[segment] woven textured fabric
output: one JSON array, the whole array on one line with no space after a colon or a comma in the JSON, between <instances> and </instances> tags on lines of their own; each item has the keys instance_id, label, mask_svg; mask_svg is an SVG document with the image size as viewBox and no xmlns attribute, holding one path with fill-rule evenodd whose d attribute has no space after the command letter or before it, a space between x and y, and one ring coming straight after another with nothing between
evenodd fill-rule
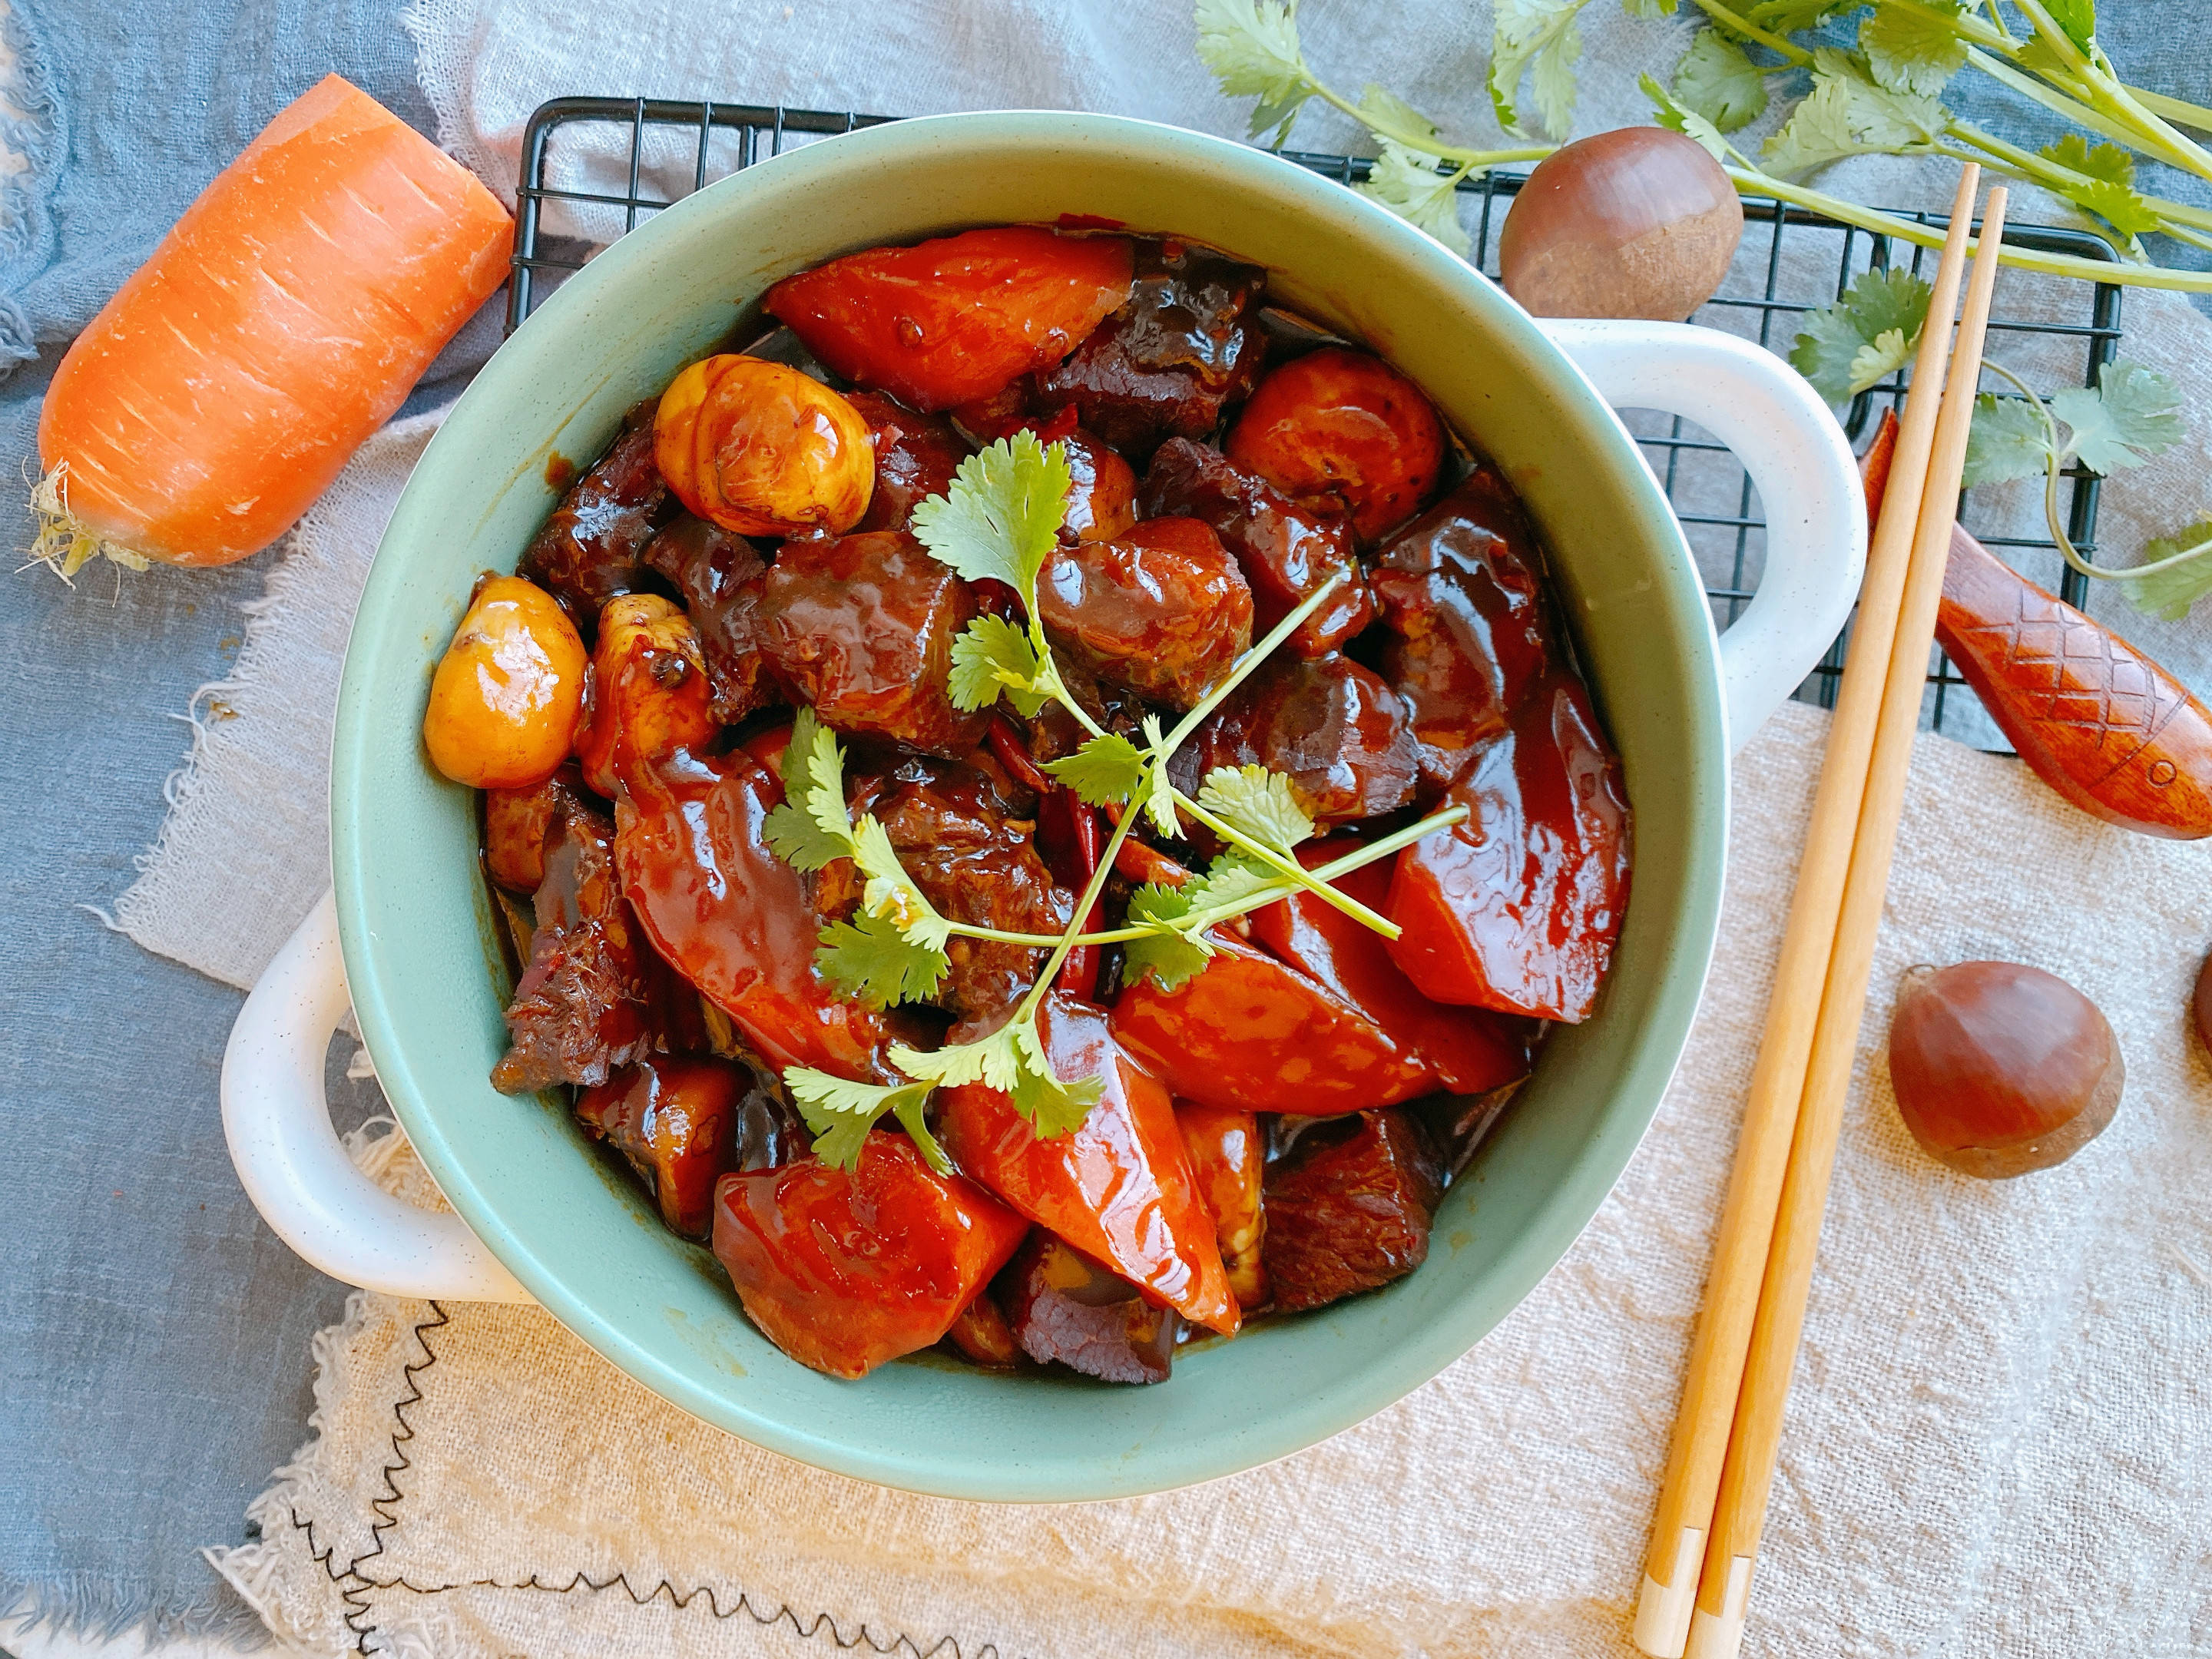
<instances>
[{"instance_id":1,"label":"woven textured fabric","mask_svg":"<svg viewBox=\"0 0 2212 1659\"><path fill-rule=\"evenodd\" d=\"M1243 1475L1144 1499L1080 1506L990 1506L915 1498L813 1471L711 1431L629 1382L537 1310L359 1297L317 1346L319 1433L254 1508L265 1540L221 1561L278 1632L309 1648L467 1659L820 1653L835 1638L958 1656L1239 1659L1250 1654L1626 1656L1632 1592L1827 717L1791 704L1742 756L1720 951L1686 1059L1644 1146L1585 1235L1525 1303L1470 1354L1396 1407L1307 1452ZM2181 1659L2212 1636L2212 1226L2201 1200L2212 1173L2212 1066L2186 1027L2185 1001L2212 921L2212 850L2113 832L2061 805L2015 762L1922 738L1754 1598L1750 1653L1796 1658L1938 1652L2061 1659L2090 1650ZM2128 1091L2112 1128L2066 1165L2015 1182L1980 1182L1943 1170L1911 1145L1890 1097L1879 1039L1903 968L1992 955L2032 960L2096 991L2129 1061ZM425 1196L420 1169L392 1136L369 1149L375 1167ZM2012 880L1960 884L1993 846L2008 850ZM2077 909L2041 895L2080 877L2100 900Z\"/></svg>"}]
</instances>

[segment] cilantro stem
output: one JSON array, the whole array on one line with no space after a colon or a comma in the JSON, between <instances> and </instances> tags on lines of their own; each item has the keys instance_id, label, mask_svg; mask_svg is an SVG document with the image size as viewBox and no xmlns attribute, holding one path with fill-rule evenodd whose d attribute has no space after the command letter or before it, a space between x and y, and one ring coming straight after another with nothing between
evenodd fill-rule
<instances>
[{"instance_id":1,"label":"cilantro stem","mask_svg":"<svg viewBox=\"0 0 2212 1659\"><path fill-rule=\"evenodd\" d=\"M1178 790L1174 795L1178 810L1187 813L1222 839L1274 869L1300 886L1309 889L1335 908L1389 939L1397 939L1401 930L1392 921L1315 877L1293 858L1253 839Z\"/></svg>"},{"instance_id":2,"label":"cilantro stem","mask_svg":"<svg viewBox=\"0 0 2212 1659\"><path fill-rule=\"evenodd\" d=\"M1376 116L1373 112L1347 100L1314 76L1302 60L1301 67L1316 95L1356 120L1378 138L1388 138L1420 154L1463 164L1462 173L1525 161L1538 161L1552 153L1556 145L1527 146L1486 151L1443 144L1435 131L1424 134Z\"/></svg>"},{"instance_id":3,"label":"cilantro stem","mask_svg":"<svg viewBox=\"0 0 2212 1659\"><path fill-rule=\"evenodd\" d=\"M1462 805L1452 806L1307 872L1316 881L1328 882L1387 857L1426 836L1466 820L1470 809ZM1196 932L1291 896L1301 885L1279 880L1231 903L1193 911L1178 919L1185 931ZM1134 927L1120 931L1138 937L1152 930Z\"/></svg>"},{"instance_id":4,"label":"cilantro stem","mask_svg":"<svg viewBox=\"0 0 2212 1659\"><path fill-rule=\"evenodd\" d=\"M1742 194L1770 197L1863 228L1931 250L1941 249L1944 239L1942 231L1813 190L1794 185L1753 169L1731 167L1725 168ZM1999 250L2000 261L2004 266L2093 282L2212 294L2212 272L2118 264L2069 255L2041 253L2006 243ZM1968 240L1969 252L1978 252L1978 237Z\"/></svg>"},{"instance_id":5,"label":"cilantro stem","mask_svg":"<svg viewBox=\"0 0 2212 1659\"><path fill-rule=\"evenodd\" d=\"M1695 3L1714 21L1732 33L1760 44L1784 58L1791 66L1801 68L1810 66L1814 61L1812 53L1797 46L1784 37L1765 30L1715 0L1695 0Z\"/></svg>"},{"instance_id":6,"label":"cilantro stem","mask_svg":"<svg viewBox=\"0 0 2212 1659\"><path fill-rule=\"evenodd\" d=\"M1971 157L1960 153L1957 159L1971 159L2001 168L2063 193L2069 187L2087 187L2100 181L2044 156L2016 147L1963 120L1954 119L1947 131L1982 153ZM2202 228L2212 228L2212 210L2136 192L2142 203L2165 220Z\"/></svg>"},{"instance_id":7,"label":"cilantro stem","mask_svg":"<svg viewBox=\"0 0 2212 1659\"><path fill-rule=\"evenodd\" d=\"M2060 517L2057 490L2065 458L2057 421L2043 398L2017 374L1992 361L1984 361L1983 367L2012 384L2036 410L2046 432L2044 504L2047 526L2052 539L2071 568L2095 580L2128 581L2157 574L2196 561L2212 550L2212 539L2200 542L2173 554L2147 563L2121 568L2100 567L2087 560L2072 544Z\"/></svg>"},{"instance_id":8,"label":"cilantro stem","mask_svg":"<svg viewBox=\"0 0 2212 1659\"><path fill-rule=\"evenodd\" d=\"M2134 97L2148 110L2169 122L2176 122L2212 133L2212 109L2142 88L2131 88Z\"/></svg>"},{"instance_id":9,"label":"cilantro stem","mask_svg":"<svg viewBox=\"0 0 2212 1659\"><path fill-rule=\"evenodd\" d=\"M1069 929L1060 938L1045 965L1015 1015L1015 1023L1032 1019L1044 995L1056 980L1064 962L1083 937L1082 920L1091 915L1114 867L1116 855L1140 816L1134 811L1125 812L1099 856L1098 863L1074 908Z\"/></svg>"},{"instance_id":10,"label":"cilantro stem","mask_svg":"<svg viewBox=\"0 0 2212 1659\"><path fill-rule=\"evenodd\" d=\"M1340 570L1334 572L1311 593L1233 663L1229 672L1168 733L1155 758L1162 766L1237 688L1296 631L1346 579L1346 573Z\"/></svg>"}]
</instances>

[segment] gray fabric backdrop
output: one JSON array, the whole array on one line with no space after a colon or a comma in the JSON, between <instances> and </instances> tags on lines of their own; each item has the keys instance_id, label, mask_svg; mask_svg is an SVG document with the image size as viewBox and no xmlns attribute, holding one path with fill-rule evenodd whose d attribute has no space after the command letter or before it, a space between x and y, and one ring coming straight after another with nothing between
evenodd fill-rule
<instances>
[{"instance_id":1,"label":"gray fabric backdrop","mask_svg":"<svg viewBox=\"0 0 2212 1659\"><path fill-rule=\"evenodd\" d=\"M245 1505L307 1434L309 1335L337 1316L344 1293L276 1243L238 1189L222 1145L216 1080L237 995L137 949L87 912L122 891L163 815L161 787L190 742L179 716L197 685L222 677L267 556L222 572L85 573L70 591L37 569L0 579L0 910L10 945L0 957L0 1115L12 1152L0 1165L8 1242L0 1261L0 1610L24 1599L93 1626L255 1627L198 1557L201 1546L240 1540ZM63 345L145 254L191 197L283 104L333 68L428 130L396 0L209 0L173 7L149 29L143 9L94 0L15 0L8 24L33 120L10 136L34 166L0 191L0 479L14 480L33 457L37 400ZM2140 83L2203 101L2212 96L2212 22L2192 0L2109 4L2101 31L2116 59ZM1966 108L2009 137L2046 136L2036 112L1960 82ZM23 546L30 529L12 483L0 489L0 544ZM468 364L444 362L416 404L445 395ZM374 1091L339 1092L341 1118L362 1116ZM2153 187L2206 201L2212 193L2164 177ZM744 87L715 87L697 93L742 99ZM546 87L547 94L628 88Z\"/></svg>"}]
</instances>

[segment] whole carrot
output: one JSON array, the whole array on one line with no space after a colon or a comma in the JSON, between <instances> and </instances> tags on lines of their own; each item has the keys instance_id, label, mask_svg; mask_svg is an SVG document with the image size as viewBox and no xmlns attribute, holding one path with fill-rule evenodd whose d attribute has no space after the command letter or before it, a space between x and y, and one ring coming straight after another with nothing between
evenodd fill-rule
<instances>
[{"instance_id":1,"label":"whole carrot","mask_svg":"<svg viewBox=\"0 0 2212 1659\"><path fill-rule=\"evenodd\" d=\"M357 88L333 74L289 106L209 187L70 349L50 385L39 427L43 476L33 496L42 529L33 551L67 575L99 555L137 568L152 561L202 567L230 563L275 542L330 483L356 449L392 414L440 349L501 283L511 226L504 209L468 172Z\"/></svg>"}]
</instances>

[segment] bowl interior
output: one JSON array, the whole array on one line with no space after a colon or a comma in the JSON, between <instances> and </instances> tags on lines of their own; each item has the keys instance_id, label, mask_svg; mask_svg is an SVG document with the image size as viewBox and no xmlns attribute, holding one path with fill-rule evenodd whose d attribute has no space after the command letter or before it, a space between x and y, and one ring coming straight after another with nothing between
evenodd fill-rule
<instances>
[{"instance_id":1,"label":"bowl interior","mask_svg":"<svg viewBox=\"0 0 2212 1659\"><path fill-rule=\"evenodd\" d=\"M1451 1362L1510 1310L1570 1244L1608 1191L1655 1111L1694 1011L1717 916L1727 776L1710 621L1677 526L1620 423L1517 307L1437 244L1340 187L1260 152L1178 131L1103 117L1022 113L938 118L858 131L755 167L657 216L565 284L479 374L427 451L389 524L352 634L337 716L332 791L334 872L351 994L381 1079L417 1150L454 1206L548 1309L602 1354L680 1406L754 1442L830 1470L948 1497L1064 1500L1127 1495L1221 1475L1294 1451L1389 1404ZM1277 300L1372 343L1427 389L1457 429L1506 470L1547 539L1558 592L1625 765L1636 819L1634 892L1609 989L1590 1022L1555 1033L1537 1073L1442 1209L1427 1266L1386 1291L1185 1352L1165 1387L1116 1389L1074 1379L996 1378L922 1357L842 1383L788 1362L750 1328L711 1255L667 1234L646 1200L544 1101L500 1096L485 1079L504 1046L494 924L477 869L471 796L433 773L418 738L429 676L480 570L509 568L552 503L551 458L588 462L632 405L730 332L773 279L843 252L986 222L1048 222L1073 212L1196 237L1271 268Z\"/></svg>"}]
</instances>

